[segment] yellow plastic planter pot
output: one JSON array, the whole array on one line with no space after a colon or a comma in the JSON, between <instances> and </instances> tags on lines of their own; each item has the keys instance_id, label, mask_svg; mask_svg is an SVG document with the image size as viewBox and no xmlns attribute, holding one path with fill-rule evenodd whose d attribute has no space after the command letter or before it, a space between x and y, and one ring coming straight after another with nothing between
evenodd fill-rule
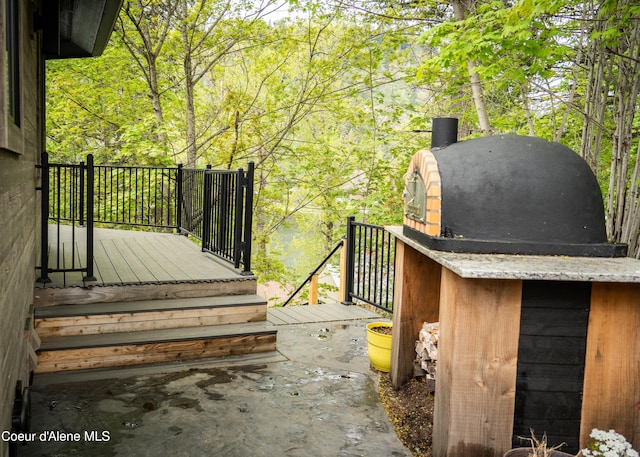
<instances>
[{"instance_id":1,"label":"yellow plastic planter pot","mask_svg":"<svg viewBox=\"0 0 640 457\"><path fill-rule=\"evenodd\" d=\"M391 363L391 351L392 339L391 335L385 335L374 331L371 329L378 327L392 327L392 323L388 322L372 322L367 325L367 331L368 353L371 366L375 369L384 372L389 372Z\"/></svg>"}]
</instances>

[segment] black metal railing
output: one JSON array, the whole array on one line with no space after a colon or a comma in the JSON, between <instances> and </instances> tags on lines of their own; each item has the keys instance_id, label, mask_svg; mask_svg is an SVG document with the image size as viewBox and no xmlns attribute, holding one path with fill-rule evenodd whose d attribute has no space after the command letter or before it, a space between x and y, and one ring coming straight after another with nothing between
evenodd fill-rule
<instances>
[{"instance_id":1,"label":"black metal railing","mask_svg":"<svg viewBox=\"0 0 640 457\"><path fill-rule=\"evenodd\" d=\"M86 203L93 200L93 157L89 155L86 163L74 164L49 164L47 153L43 153L40 166L42 170L41 187L42 194L41 203L41 271L40 282L49 282L48 272L85 272L85 280L95 280L93 272L93 207ZM75 249L76 241L84 240L87 244L86 258L80 258ZM55 250L58 254L54 260L49 258L49 241L55 243ZM62 230L70 230L70 235L62 235ZM53 231L49 233L49 224L53 226ZM65 243L63 239L70 239L70 243Z\"/></svg>"},{"instance_id":2,"label":"black metal railing","mask_svg":"<svg viewBox=\"0 0 640 457\"><path fill-rule=\"evenodd\" d=\"M177 209L179 213L180 229L190 234L198 239L202 239L202 229L204 210L204 195L205 169L189 169L178 166L178 186L179 204Z\"/></svg>"},{"instance_id":3,"label":"black metal railing","mask_svg":"<svg viewBox=\"0 0 640 457\"><path fill-rule=\"evenodd\" d=\"M253 186L254 166L250 161L247 172L242 169L234 170L218 170L206 169L204 175L204 190L201 239L202 249L233 263L236 269L244 264L244 271L250 271Z\"/></svg>"},{"instance_id":4,"label":"black metal railing","mask_svg":"<svg viewBox=\"0 0 640 457\"><path fill-rule=\"evenodd\" d=\"M347 224L346 273L346 280L345 303L348 304L360 301L391 313L393 312L395 257L395 238L380 226L356 222L354 217L348 217Z\"/></svg>"},{"instance_id":5,"label":"black metal railing","mask_svg":"<svg viewBox=\"0 0 640 457\"><path fill-rule=\"evenodd\" d=\"M94 175L95 184L94 221L109 224L149 227L170 228L178 228L177 209L178 203L177 182L178 168L130 166L96 165Z\"/></svg>"},{"instance_id":6,"label":"black metal railing","mask_svg":"<svg viewBox=\"0 0 640 457\"><path fill-rule=\"evenodd\" d=\"M172 229L189 234L201 241L203 251L208 251L242 269L242 273L250 273L254 164L249 162L248 171L238 170L187 169L181 167L156 167L93 165L93 155L88 155L86 164L50 164L47 153L42 153L42 172L42 237L41 282L48 282L48 273L62 271L86 271L86 280L93 280L93 222L122 226ZM59 244L61 230L71 230L72 246L83 231L86 235L87 258L65 266L60 255L65 253L63 246L57 245L58 259L49 259L49 226L53 227L53 234Z\"/></svg>"}]
</instances>

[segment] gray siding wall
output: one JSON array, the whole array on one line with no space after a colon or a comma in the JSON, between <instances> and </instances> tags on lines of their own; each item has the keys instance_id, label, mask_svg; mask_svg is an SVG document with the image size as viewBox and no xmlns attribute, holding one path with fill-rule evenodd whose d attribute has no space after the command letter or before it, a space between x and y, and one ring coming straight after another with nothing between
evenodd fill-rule
<instances>
[{"instance_id":1,"label":"gray siding wall","mask_svg":"<svg viewBox=\"0 0 640 457\"><path fill-rule=\"evenodd\" d=\"M33 11L31 2L20 2L20 18L21 114L20 129L7 123L5 102L1 107L2 111L0 129L4 130L0 136L5 138L4 147L0 147L0 396L0 430L10 430L16 382L21 379L24 386L28 385L30 370L34 367L29 365L29 336L25 329L32 307L37 258L39 254L39 202L40 194L35 188L40 184L36 168L43 142L41 131L42 121L42 105L39 87L38 36L33 30ZM0 457L8 456L8 443L0 443ZM5 36L4 23L0 23L0 43L3 50ZM3 62L0 66L0 81L5 81L5 70ZM4 0L0 3L4 11Z\"/></svg>"}]
</instances>

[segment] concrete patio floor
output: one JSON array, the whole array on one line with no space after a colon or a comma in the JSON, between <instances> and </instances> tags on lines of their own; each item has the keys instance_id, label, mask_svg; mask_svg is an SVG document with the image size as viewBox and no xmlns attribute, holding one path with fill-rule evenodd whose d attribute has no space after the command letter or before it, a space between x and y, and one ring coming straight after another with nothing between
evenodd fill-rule
<instances>
[{"instance_id":1,"label":"concrete patio floor","mask_svg":"<svg viewBox=\"0 0 640 457\"><path fill-rule=\"evenodd\" d=\"M39 436L42 432L61 432L72 441L63 441L54 433L43 436L46 440L18 446L19 455L40 456L155 456L163 455L196 457L203 456L411 456L398 439L381 405L377 389L378 373L370 369L367 354L365 319L337 322L300 324L279 326L277 354L230 358L191 365L180 364L83 374L36 375L32 392L32 432Z\"/></svg>"}]
</instances>

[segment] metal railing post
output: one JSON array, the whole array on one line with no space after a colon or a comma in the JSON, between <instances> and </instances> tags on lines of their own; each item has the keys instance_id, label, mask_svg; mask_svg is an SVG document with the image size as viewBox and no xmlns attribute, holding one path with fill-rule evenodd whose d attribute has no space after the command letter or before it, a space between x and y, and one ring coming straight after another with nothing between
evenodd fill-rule
<instances>
[{"instance_id":1,"label":"metal railing post","mask_svg":"<svg viewBox=\"0 0 640 457\"><path fill-rule=\"evenodd\" d=\"M254 162L249 162L245 180L245 198L243 248L243 274L251 274L252 234L253 208L254 176L255 170L255 166Z\"/></svg>"},{"instance_id":2,"label":"metal railing post","mask_svg":"<svg viewBox=\"0 0 640 457\"><path fill-rule=\"evenodd\" d=\"M94 274L93 258L94 248L94 171L94 159L92 154L88 154L87 159L86 170L87 174L86 183L86 244L87 242L86 272L85 281L96 281ZM79 193L83 193L82 187ZM85 171L80 169L81 174ZM80 209L81 213L83 212L83 208Z\"/></svg>"},{"instance_id":3,"label":"metal railing post","mask_svg":"<svg viewBox=\"0 0 640 457\"><path fill-rule=\"evenodd\" d=\"M355 217L350 215L347 219L347 225L346 230L347 234L346 245L346 261L345 282L345 300L342 304L349 305L353 305L352 297L354 285L355 249L354 224Z\"/></svg>"},{"instance_id":4,"label":"metal railing post","mask_svg":"<svg viewBox=\"0 0 640 457\"><path fill-rule=\"evenodd\" d=\"M84 174L85 166L84 162L80 162L79 175L79 196L78 194L79 202L79 225L81 226L85 225L85 215L84 210L85 206L85 200L84 189L85 183Z\"/></svg>"},{"instance_id":5,"label":"metal railing post","mask_svg":"<svg viewBox=\"0 0 640 457\"><path fill-rule=\"evenodd\" d=\"M176 182L176 218L176 229L178 233L181 233L182 224L182 220L183 194L183 165L179 163L177 167Z\"/></svg>"},{"instance_id":6,"label":"metal railing post","mask_svg":"<svg viewBox=\"0 0 640 457\"><path fill-rule=\"evenodd\" d=\"M244 170L241 168L237 170L236 178L235 195L234 233L233 234L233 252L234 266L236 269L240 267L241 258L242 238L243 232L242 227L244 208L243 209L244 199Z\"/></svg>"},{"instance_id":7,"label":"metal railing post","mask_svg":"<svg viewBox=\"0 0 640 457\"><path fill-rule=\"evenodd\" d=\"M202 234L201 242L203 251L211 248L211 233L210 228L211 222L212 200L212 180L211 165L207 165L207 169L204 174L203 199L203 211Z\"/></svg>"},{"instance_id":8,"label":"metal railing post","mask_svg":"<svg viewBox=\"0 0 640 457\"><path fill-rule=\"evenodd\" d=\"M48 153L43 151L41 155L41 273L38 282L45 283L52 282L48 275L49 252L48 251L48 230L49 208L49 195L50 191L49 176L49 168Z\"/></svg>"},{"instance_id":9,"label":"metal railing post","mask_svg":"<svg viewBox=\"0 0 640 457\"><path fill-rule=\"evenodd\" d=\"M342 240L340 251L339 272L340 270L339 289L339 302L345 302L347 297L346 276L347 260L346 237L346 233Z\"/></svg>"}]
</instances>

